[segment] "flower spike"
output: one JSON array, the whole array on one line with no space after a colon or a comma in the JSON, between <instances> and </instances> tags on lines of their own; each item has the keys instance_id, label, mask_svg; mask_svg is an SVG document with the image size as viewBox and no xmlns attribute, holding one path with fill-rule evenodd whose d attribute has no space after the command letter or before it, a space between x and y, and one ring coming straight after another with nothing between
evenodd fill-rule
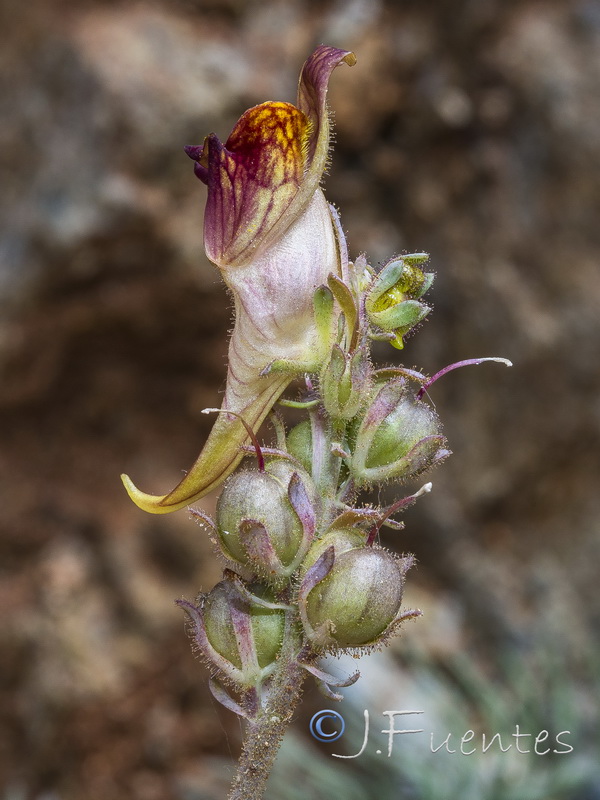
<instances>
[{"instance_id":1,"label":"flower spike","mask_svg":"<svg viewBox=\"0 0 600 800\"><path fill-rule=\"evenodd\" d=\"M327 203L319 185L328 159L330 122L326 102L329 77L339 63L355 64L352 53L321 45L306 62L301 73L296 104L266 101L243 114L224 144L212 133L201 144L185 147L197 177L208 187L204 235L206 253L220 271L235 303L235 321L229 344L227 383L221 408L203 409L218 415L204 448L188 474L167 496L144 495L123 475L130 496L145 510L162 514L188 505L190 515L206 529L225 564L221 581L193 601L176 601L186 613L192 645L211 672L209 686L215 700L242 719L245 733L238 769L229 796L233 800L261 800L280 741L292 719L308 674L329 701L344 700L339 688L354 685L360 673L338 679L317 663L322 656L367 653L388 643L407 620L421 616L421 610L402 607L405 578L416 561L412 554L397 555L376 542L382 525L401 531L405 524L395 516L433 488L431 482L386 506L362 503L361 493L415 478L450 455L439 416L423 396L438 378L459 367L491 361L512 365L501 357L469 359L448 365L430 377L408 366L373 368L370 339L388 341L397 349L432 309L422 301L435 275L424 271L428 256L422 252L397 255L376 271L362 254L351 262L337 211ZM261 447L258 429L277 401L302 412L289 429L273 409L274 447ZM213 517L189 505L224 481ZM305 391L294 401L279 399L292 379L304 377ZM321 712L311 719L311 731L320 739ZM238 467L246 453L257 456Z\"/></svg>"}]
</instances>

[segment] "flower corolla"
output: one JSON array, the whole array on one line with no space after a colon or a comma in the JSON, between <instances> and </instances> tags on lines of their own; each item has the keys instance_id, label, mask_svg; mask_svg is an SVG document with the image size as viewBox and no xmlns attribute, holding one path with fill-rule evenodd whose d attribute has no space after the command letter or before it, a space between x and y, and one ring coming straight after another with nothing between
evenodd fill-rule
<instances>
[{"instance_id":1,"label":"flower corolla","mask_svg":"<svg viewBox=\"0 0 600 800\"><path fill-rule=\"evenodd\" d=\"M256 431L295 374L318 369L328 356L332 341L323 342L324 323L315 300L315 292L326 285L329 274L344 278L342 235L320 187L329 152L330 125L326 102L328 82L333 69L341 63L355 64L353 53L321 45L304 64L299 81L297 106L284 102L265 102L243 113L224 145L211 133L201 146L186 147L197 176L209 187L204 220L204 239L207 256L218 267L234 298L235 322L229 346L227 383L221 411L233 411L238 417L221 412L197 460L180 483L164 497L142 493L125 474L122 478L130 497L140 508L153 513L167 513L187 506L221 484L241 460L249 436L242 420Z\"/></svg>"}]
</instances>

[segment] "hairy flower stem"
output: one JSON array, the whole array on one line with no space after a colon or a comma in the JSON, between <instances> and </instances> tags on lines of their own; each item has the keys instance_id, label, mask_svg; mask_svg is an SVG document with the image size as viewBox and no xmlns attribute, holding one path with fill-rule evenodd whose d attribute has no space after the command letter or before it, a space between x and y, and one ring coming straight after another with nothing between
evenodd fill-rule
<instances>
[{"instance_id":1,"label":"hairy flower stem","mask_svg":"<svg viewBox=\"0 0 600 800\"><path fill-rule=\"evenodd\" d=\"M307 672L297 664L298 637L288 630L276 670L272 678L265 698L257 716L249 721L246 726L242 750L228 800L261 800L283 737L289 725L301 695L303 682Z\"/></svg>"}]
</instances>

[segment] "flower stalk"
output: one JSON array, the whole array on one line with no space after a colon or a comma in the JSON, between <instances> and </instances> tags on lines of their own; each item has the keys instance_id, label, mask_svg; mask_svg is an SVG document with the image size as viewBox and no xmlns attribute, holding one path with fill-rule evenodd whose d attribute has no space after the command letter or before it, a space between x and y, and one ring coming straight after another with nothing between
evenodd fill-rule
<instances>
[{"instance_id":1,"label":"flower stalk","mask_svg":"<svg viewBox=\"0 0 600 800\"><path fill-rule=\"evenodd\" d=\"M306 670L296 661L294 649L295 640L293 636L286 644L286 649L281 655L280 663L269 688L269 693L255 718L247 721L242 750L228 800L259 800L263 797L266 785L284 735L291 722L302 693L304 680L307 674Z\"/></svg>"},{"instance_id":2,"label":"flower stalk","mask_svg":"<svg viewBox=\"0 0 600 800\"><path fill-rule=\"evenodd\" d=\"M186 147L198 178L209 188L204 224L206 250L233 294L236 317L230 343L226 393L218 417L202 452L184 479L165 496L142 493L126 475L122 478L133 501L150 513L166 513L187 506L224 482L214 521L202 510L190 509L192 516L210 531L225 566L221 582L193 602L181 599L193 645L211 671L210 688L215 698L244 721L247 730L229 800L260 800L279 746L299 700L305 677L310 674L329 701L344 699L334 688L350 686L360 675L335 679L318 664L323 654L361 653L386 644L407 620L420 616L420 610L402 608L403 586L415 557L387 552L377 541L382 525L401 531L404 523L394 517L431 490L431 482L384 508L360 504L360 491L414 479L450 455L438 415L427 401L427 390L441 376L458 367L490 361L510 362L500 358L467 359L444 368L430 378L407 367L373 368L370 352L371 340L385 340L398 350L431 310L423 298L434 280L424 253L398 255L376 272L362 255L350 262L337 212L328 206L320 186L329 150L328 81L336 65L355 63L354 54L322 45L304 64L296 104L269 102L248 110L223 145L213 133L200 146ZM265 448L256 434L278 400L303 412L304 418L288 431L278 413L271 414L277 441ZM307 393L298 399L280 398L294 377L304 375Z\"/></svg>"}]
</instances>

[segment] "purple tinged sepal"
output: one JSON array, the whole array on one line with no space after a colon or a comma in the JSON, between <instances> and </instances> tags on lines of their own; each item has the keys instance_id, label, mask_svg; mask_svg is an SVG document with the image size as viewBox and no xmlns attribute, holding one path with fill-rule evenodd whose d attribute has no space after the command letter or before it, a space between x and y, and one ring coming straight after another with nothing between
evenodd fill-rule
<instances>
[{"instance_id":1,"label":"purple tinged sepal","mask_svg":"<svg viewBox=\"0 0 600 800\"><path fill-rule=\"evenodd\" d=\"M326 698L336 701L340 701L344 699L342 694L330 690L332 686L338 688L344 688L353 685L360 677L360 672L357 671L345 679L338 678L312 664L310 664L299 661L298 663L315 678L319 690Z\"/></svg>"},{"instance_id":2,"label":"purple tinged sepal","mask_svg":"<svg viewBox=\"0 0 600 800\"><path fill-rule=\"evenodd\" d=\"M356 527L351 527L349 525L345 527L337 527L331 528L322 536L318 539L314 541L304 559L301 570L301 574L306 574L311 567L316 564L323 554L331 548L333 548L333 558L336 559L344 553L350 550L363 547L367 544L367 536L366 532Z\"/></svg>"},{"instance_id":3,"label":"purple tinged sepal","mask_svg":"<svg viewBox=\"0 0 600 800\"><path fill-rule=\"evenodd\" d=\"M369 506L358 508L348 508L335 518L329 527L329 531L368 525L376 524L381 518L381 510ZM386 519L386 522L391 522L390 527L395 530L400 530L404 529L404 523Z\"/></svg>"},{"instance_id":4,"label":"purple tinged sepal","mask_svg":"<svg viewBox=\"0 0 600 800\"><path fill-rule=\"evenodd\" d=\"M291 476L288 486L288 499L297 516L301 523L303 530L304 538L309 545L316 532L317 517L316 512L317 502L315 497L311 498L307 490L307 485L298 472L294 471Z\"/></svg>"},{"instance_id":5,"label":"purple tinged sepal","mask_svg":"<svg viewBox=\"0 0 600 800\"><path fill-rule=\"evenodd\" d=\"M242 705L232 698L228 691L223 687L221 683L214 678L210 678L208 683L210 691L214 699L230 711L239 716L246 719L251 719L252 715Z\"/></svg>"},{"instance_id":6,"label":"purple tinged sepal","mask_svg":"<svg viewBox=\"0 0 600 800\"><path fill-rule=\"evenodd\" d=\"M312 565L307 570L302 580L298 594L298 608L305 634L312 646L323 650L324 644L330 637L330 625L329 621L319 624L315 629L307 615L307 605L308 597L312 590L324 580L333 568L335 560L335 549L333 545L329 544Z\"/></svg>"},{"instance_id":7,"label":"purple tinged sepal","mask_svg":"<svg viewBox=\"0 0 600 800\"><path fill-rule=\"evenodd\" d=\"M378 518L375 520L375 524L370 529L367 541L367 545L372 545L382 526L386 526L392 529L400 530L404 527L403 523L392 520L391 516L411 505L421 496L430 492L432 488L432 483L428 482L421 487L417 492L412 495L402 498L386 508L380 509Z\"/></svg>"},{"instance_id":8,"label":"purple tinged sepal","mask_svg":"<svg viewBox=\"0 0 600 800\"><path fill-rule=\"evenodd\" d=\"M203 604L205 596L200 598L200 604L196 605L186 600L177 600L176 604L185 611L188 616L188 631L193 643L193 647L201 657L211 668L216 669L223 679L232 684L239 685L243 682L243 676L240 670L217 650L213 646L207 634L204 617Z\"/></svg>"},{"instance_id":9,"label":"purple tinged sepal","mask_svg":"<svg viewBox=\"0 0 600 800\"><path fill-rule=\"evenodd\" d=\"M243 518L238 526L237 540L243 551L243 559L234 559L243 565L251 568L258 573L266 580L272 583L277 583L283 578L282 573L285 568L272 542L268 532L264 524L258 520ZM232 539L229 531L222 529L221 543L225 554L228 558L232 547L226 547L223 540Z\"/></svg>"},{"instance_id":10,"label":"purple tinged sepal","mask_svg":"<svg viewBox=\"0 0 600 800\"><path fill-rule=\"evenodd\" d=\"M342 694L338 692L335 692L331 689L329 684L316 678L317 687L320 693L326 698L337 702L341 702L344 698Z\"/></svg>"}]
</instances>

